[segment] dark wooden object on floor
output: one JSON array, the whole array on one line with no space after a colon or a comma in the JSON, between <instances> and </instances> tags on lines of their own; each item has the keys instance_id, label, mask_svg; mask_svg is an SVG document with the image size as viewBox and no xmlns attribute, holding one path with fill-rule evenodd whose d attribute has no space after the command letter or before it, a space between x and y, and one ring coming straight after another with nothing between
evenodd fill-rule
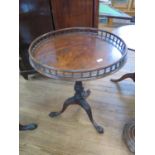
<instances>
[{"instance_id":1,"label":"dark wooden object on floor","mask_svg":"<svg viewBox=\"0 0 155 155\"><path fill-rule=\"evenodd\" d=\"M126 124L125 125L123 131L123 138L126 144L130 151L134 153L135 151L135 122L136 121L132 120ZM111 79L112 82L119 82L128 78L132 79L135 83L135 72L133 73L128 73L124 75L118 79Z\"/></svg>"},{"instance_id":2,"label":"dark wooden object on floor","mask_svg":"<svg viewBox=\"0 0 155 155\"><path fill-rule=\"evenodd\" d=\"M118 79L111 79L112 82L119 82L125 79L130 78L135 82L135 73L128 73L124 75Z\"/></svg>"},{"instance_id":3,"label":"dark wooden object on floor","mask_svg":"<svg viewBox=\"0 0 155 155\"><path fill-rule=\"evenodd\" d=\"M70 27L97 27L98 25L98 15L99 1L97 0L51 0L52 11L54 20L55 27L56 29L60 29Z\"/></svg>"},{"instance_id":4,"label":"dark wooden object on floor","mask_svg":"<svg viewBox=\"0 0 155 155\"><path fill-rule=\"evenodd\" d=\"M135 151L135 122L136 121L132 120L130 121L126 124L125 125L123 131L123 138L130 151L134 153Z\"/></svg>"},{"instance_id":5,"label":"dark wooden object on floor","mask_svg":"<svg viewBox=\"0 0 155 155\"><path fill-rule=\"evenodd\" d=\"M131 121L126 124L125 125L123 131L123 138L126 144L130 151L134 153L135 151L135 121L133 120ZM120 78L118 79L111 79L112 82L119 82L125 79L130 78L135 82L135 73L128 73L124 75Z\"/></svg>"},{"instance_id":6,"label":"dark wooden object on floor","mask_svg":"<svg viewBox=\"0 0 155 155\"><path fill-rule=\"evenodd\" d=\"M25 125L19 124L19 130L21 131L32 130L36 129L38 125L33 123L29 124L27 124Z\"/></svg>"}]
</instances>

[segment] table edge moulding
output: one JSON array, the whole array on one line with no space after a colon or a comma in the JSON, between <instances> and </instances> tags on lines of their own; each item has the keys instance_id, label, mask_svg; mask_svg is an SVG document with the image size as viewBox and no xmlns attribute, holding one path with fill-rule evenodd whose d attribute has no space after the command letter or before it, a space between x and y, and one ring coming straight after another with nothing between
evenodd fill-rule
<instances>
[{"instance_id":1,"label":"table edge moulding","mask_svg":"<svg viewBox=\"0 0 155 155\"><path fill-rule=\"evenodd\" d=\"M80 27L75 27L73 28L67 28L50 32L42 35L35 39L31 44L29 48L30 62L33 68L42 74L45 75L50 78L63 80L70 81L77 81L90 80L100 78L102 78L119 70L125 64L127 57L127 47L125 43L121 38L114 34L110 32L99 29L94 28ZM53 37L58 35L62 35L67 33L71 33L74 32L82 32L92 34L90 35L95 35L100 39L112 45L118 49L122 55L122 57L117 61L111 64L106 65L108 66L98 67L100 68L85 70L87 69L75 70L71 70L59 69L51 66L45 65L47 64L42 64L33 57L33 51L35 51L35 48L44 40L48 39L49 37ZM92 73L93 71L93 75ZM85 75L86 73L86 77Z\"/></svg>"}]
</instances>

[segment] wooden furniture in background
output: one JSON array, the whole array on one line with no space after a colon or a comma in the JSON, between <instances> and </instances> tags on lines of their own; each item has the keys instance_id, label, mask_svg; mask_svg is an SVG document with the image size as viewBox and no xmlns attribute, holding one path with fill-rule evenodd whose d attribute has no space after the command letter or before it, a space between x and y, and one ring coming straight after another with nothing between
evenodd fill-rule
<instances>
[{"instance_id":1,"label":"wooden furniture in background","mask_svg":"<svg viewBox=\"0 0 155 155\"><path fill-rule=\"evenodd\" d=\"M130 151L134 153L135 151L135 121L134 119L130 121L124 125L123 134L123 138L125 143L129 149ZM115 82L119 82L127 78L131 78L135 83L135 73L128 73L124 75L120 78L118 79L113 79L110 81Z\"/></svg>"},{"instance_id":2,"label":"wooden furniture in background","mask_svg":"<svg viewBox=\"0 0 155 155\"><path fill-rule=\"evenodd\" d=\"M49 0L32 0L34 1L26 0L20 0L19 3L19 46L20 64L20 71L23 76L27 79L28 74L34 72L32 68L29 63L28 52L28 48L31 42L37 37L42 34L53 30L54 29L53 20L51 15L50 6Z\"/></svg>"},{"instance_id":3,"label":"wooden furniture in background","mask_svg":"<svg viewBox=\"0 0 155 155\"><path fill-rule=\"evenodd\" d=\"M135 1L133 0L110 0L105 1L100 0L99 7L100 13L99 11L100 22L104 24L104 26L109 26L126 25L133 24L135 20Z\"/></svg>"},{"instance_id":4,"label":"wooden furniture in background","mask_svg":"<svg viewBox=\"0 0 155 155\"><path fill-rule=\"evenodd\" d=\"M135 39L134 35L135 37L135 25L127 25L129 26L124 26L110 30L110 32L111 32L121 37L122 38L123 38L127 45L129 50L134 51L135 51L135 42L137 42L133 39ZM136 121L133 120L129 121L129 122L125 124L123 131L123 138L126 144L130 151L134 153L135 151L135 122ZM118 79L111 79L112 82L119 82L128 78L132 79L135 83L135 72L133 73L129 73L125 74L121 77Z\"/></svg>"},{"instance_id":5,"label":"wooden furniture in background","mask_svg":"<svg viewBox=\"0 0 155 155\"><path fill-rule=\"evenodd\" d=\"M111 79L112 82L119 82L128 78L132 79L135 83L135 72L133 73L129 73L125 74L121 77L118 79Z\"/></svg>"},{"instance_id":6,"label":"wooden furniture in background","mask_svg":"<svg viewBox=\"0 0 155 155\"><path fill-rule=\"evenodd\" d=\"M135 0L112 0L112 7L113 7L122 11L132 16L135 16Z\"/></svg>"},{"instance_id":7,"label":"wooden furniture in background","mask_svg":"<svg viewBox=\"0 0 155 155\"><path fill-rule=\"evenodd\" d=\"M121 19L131 21L132 19L132 17L131 16L127 14L122 11L110 6L111 5L107 5L102 2L100 2L99 7L99 17L101 21L102 19L107 18L108 22L107 23L108 26L112 26L113 24L113 19Z\"/></svg>"},{"instance_id":8,"label":"wooden furniture in background","mask_svg":"<svg viewBox=\"0 0 155 155\"><path fill-rule=\"evenodd\" d=\"M20 64L20 73L23 75L25 79L28 79L28 74L34 73L34 71L30 65L29 63L28 54L28 48L30 44L34 39L40 35L50 31L52 31L56 29L60 29L66 27L75 27L80 26L93 27L97 27L98 25L98 0L84 0L86 1L80 0L32 0L34 1L26 0L20 0L19 3L19 30L20 34L19 39L20 46L19 44Z\"/></svg>"},{"instance_id":9,"label":"wooden furniture in background","mask_svg":"<svg viewBox=\"0 0 155 155\"><path fill-rule=\"evenodd\" d=\"M98 25L98 9L99 1L97 0L51 0L52 12L54 20L55 27L56 29L60 29L70 27L97 27Z\"/></svg>"}]
</instances>

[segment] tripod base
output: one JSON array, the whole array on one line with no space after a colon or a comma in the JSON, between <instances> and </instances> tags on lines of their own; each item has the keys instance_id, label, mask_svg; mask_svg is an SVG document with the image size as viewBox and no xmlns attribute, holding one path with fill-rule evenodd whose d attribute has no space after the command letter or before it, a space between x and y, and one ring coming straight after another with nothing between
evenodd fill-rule
<instances>
[{"instance_id":1,"label":"tripod base","mask_svg":"<svg viewBox=\"0 0 155 155\"><path fill-rule=\"evenodd\" d=\"M69 105L77 104L81 106L86 112L91 122L97 131L99 133L103 133L104 131L104 129L95 122L93 118L91 108L87 101L86 102L86 98L90 95L90 90L84 91L84 89L81 81L76 81L74 88L75 92L75 95L73 97L69 98L65 101L61 110L62 111L56 112L52 112L48 115L51 117L55 117L61 114L66 110Z\"/></svg>"}]
</instances>

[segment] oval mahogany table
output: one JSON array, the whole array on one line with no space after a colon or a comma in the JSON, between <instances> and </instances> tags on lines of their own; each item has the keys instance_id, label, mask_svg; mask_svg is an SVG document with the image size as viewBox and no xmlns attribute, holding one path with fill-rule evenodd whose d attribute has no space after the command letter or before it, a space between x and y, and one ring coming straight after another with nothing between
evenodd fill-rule
<instances>
[{"instance_id":1,"label":"oval mahogany table","mask_svg":"<svg viewBox=\"0 0 155 155\"><path fill-rule=\"evenodd\" d=\"M117 71L125 64L127 57L127 48L125 42L119 37L109 32L100 29L90 28L75 27L73 28L68 28L47 33L35 39L31 44L29 48L29 56L30 62L33 68L40 73L50 78L55 79L71 81L75 81L74 88L75 92L74 96L67 99L64 103L62 109L58 112L52 112L48 115L51 117L54 117L59 115L64 112L69 105L77 104L81 106L86 112L90 120L98 133L103 133L104 131L102 127L97 124L93 118L91 108L86 99L90 94L90 90L85 91L81 81L88 80L92 80L104 77L113 73Z\"/></svg>"}]
</instances>

